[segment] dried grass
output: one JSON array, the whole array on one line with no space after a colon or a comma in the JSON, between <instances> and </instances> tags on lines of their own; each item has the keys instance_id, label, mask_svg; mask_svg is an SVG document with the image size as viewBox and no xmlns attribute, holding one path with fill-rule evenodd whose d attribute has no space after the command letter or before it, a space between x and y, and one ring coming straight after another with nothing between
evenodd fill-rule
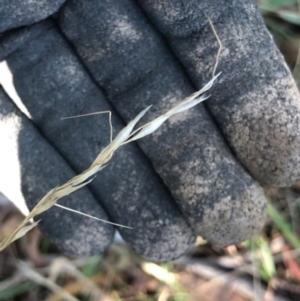
<instances>
[{"instance_id":1,"label":"dried grass","mask_svg":"<svg viewBox=\"0 0 300 301\"><path fill-rule=\"evenodd\" d=\"M106 165L112 157L115 151L121 146L149 135L155 131L166 121L172 116L187 110L206 100L210 96L205 94L212 86L221 73L215 74L217 68L222 47L222 44L214 27L209 17L208 19L209 23L216 38L219 45L219 48L211 80L201 89L185 99L164 114L135 130L133 129L152 106L148 107L141 112L119 132L120 133L112 140L112 130L110 134L110 143L99 154L89 168L84 171L80 174L74 177L62 185L52 189L42 198L18 227L7 237L0 243L0 251L4 250L9 245L16 240L22 237L28 232L36 226L39 222L30 223L30 220L49 209L53 206L57 206L89 217L120 227L131 228L126 226L110 222L57 204L58 200L87 185L95 178L97 172L101 171ZM109 120L110 128L112 129L111 119L111 111L99 112L102 113L109 113ZM100 113L93 113L83 115L64 118L65 119L73 118L91 115Z\"/></svg>"},{"instance_id":2,"label":"dried grass","mask_svg":"<svg viewBox=\"0 0 300 301\"><path fill-rule=\"evenodd\" d=\"M109 145L104 148L96 158L89 168L71 179L64 184L49 191L38 203L19 226L5 239L0 244L0 252L14 241L20 238L37 225L39 221L29 224L30 220L36 216L44 212L56 204L58 200L87 185L94 179L96 173L102 170L112 157L115 151L121 146L151 134L156 130L167 120L174 115L180 113L193 107L208 98L204 93L210 89L220 73L218 75L214 76L210 82L205 85L202 89L196 92L184 100L173 108L157 118L134 131L134 127L147 112L150 108L150 106L145 109L141 112L125 127L119 133L111 142ZM115 224L118 226L123 226L121 225Z\"/></svg>"}]
</instances>

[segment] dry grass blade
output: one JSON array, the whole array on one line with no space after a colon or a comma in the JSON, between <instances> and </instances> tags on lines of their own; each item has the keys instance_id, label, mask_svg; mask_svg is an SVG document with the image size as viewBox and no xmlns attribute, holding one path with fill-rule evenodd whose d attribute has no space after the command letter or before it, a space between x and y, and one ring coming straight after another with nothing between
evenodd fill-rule
<instances>
[{"instance_id":1,"label":"dry grass blade","mask_svg":"<svg viewBox=\"0 0 300 301\"><path fill-rule=\"evenodd\" d=\"M148 135L152 133L156 130L167 120L172 116L187 110L204 101L210 96L202 95L210 89L215 81L220 75L222 73L219 73L210 80L202 89L194 93L190 96L185 99L173 108L162 115L133 132L130 139L125 142L127 143L139 139Z\"/></svg>"},{"instance_id":2,"label":"dry grass blade","mask_svg":"<svg viewBox=\"0 0 300 301\"><path fill-rule=\"evenodd\" d=\"M61 118L61 120L73 119L76 118L87 117L95 115L104 114L108 114L109 116L110 135L110 142L112 142L112 136L113 132L112 121L112 115L111 111L98 111L100 112L96 112L84 114L72 116Z\"/></svg>"},{"instance_id":3,"label":"dry grass blade","mask_svg":"<svg viewBox=\"0 0 300 301\"><path fill-rule=\"evenodd\" d=\"M173 115L174 115L189 109L208 98L209 97L202 94L209 90L220 74L213 77L211 81L206 84L202 89L196 92L184 100L169 111L143 126L133 132L135 126L151 107L149 106L141 112L123 129L119 133L111 142L110 144L103 149L88 169L68 181L64 184L49 191L33 209L20 225L4 240L0 244L0 252L12 242L26 234L30 230L37 225L38 222L28 226L30 220L55 205L59 199L77 190L91 182L94 178L95 174L105 167L105 165L112 157L115 151L121 146L132 141L142 138L152 133L157 129L168 119Z\"/></svg>"},{"instance_id":4,"label":"dry grass blade","mask_svg":"<svg viewBox=\"0 0 300 301\"><path fill-rule=\"evenodd\" d=\"M99 218L82 212L74 209L57 204L54 205L65 210L70 211L76 213L80 215L82 215L90 218L93 219L107 223L115 226L120 227L131 229L132 229L132 227L126 226L119 224L104 220Z\"/></svg>"}]
</instances>

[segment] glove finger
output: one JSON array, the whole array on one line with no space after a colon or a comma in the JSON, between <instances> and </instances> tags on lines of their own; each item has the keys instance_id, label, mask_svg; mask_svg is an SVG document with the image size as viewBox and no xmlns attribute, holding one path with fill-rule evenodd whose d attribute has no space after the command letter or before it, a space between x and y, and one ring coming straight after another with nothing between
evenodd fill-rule
<instances>
[{"instance_id":1,"label":"glove finger","mask_svg":"<svg viewBox=\"0 0 300 301\"><path fill-rule=\"evenodd\" d=\"M260 229L265 217L265 200L262 190L235 160L203 106L198 107L175 117L154 134L139 141L139 144L149 158L158 173L167 185L178 204L198 233L210 241L220 245L226 245L241 241ZM142 109L153 103L153 108L148 117L152 118L172 107L183 98L193 92L193 88L176 60L169 51L159 34L153 29L133 1L100 1L92 0L80 1L70 0L59 13L59 25L78 52L87 67L97 82L104 90L109 99L122 117L128 122Z\"/></svg>"},{"instance_id":2,"label":"glove finger","mask_svg":"<svg viewBox=\"0 0 300 301\"><path fill-rule=\"evenodd\" d=\"M60 120L61 117L73 116L78 114L102 111L112 111L113 116L114 136L125 126L115 113L100 90L93 82L68 44L57 28L53 24L49 26L49 22L45 22L28 29L32 36L26 34L26 41L21 42L22 34L15 36L14 42L19 44L19 48L7 57L7 61L14 75L14 83L21 98L31 115L34 122L42 132L70 163L78 173L89 166L99 153L109 142L109 127L108 118L104 116L65 120ZM147 160L138 147L132 144L123 147L117 151L106 168L102 170L93 182L88 186L101 203L111 218L113 222L134 228L132 229L119 228L121 235L138 253L152 260L164 261L173 259L181 255L189 249L195 240L194 233L182 214L173 202L169 193ZM35 34L40 31L40 35Z\"/></svg>"},{"instance_id":3,"label":"glove finger","mask_svg":"<svg viewBox=\"0 0 300 301\"><path fill-rule=\"evenodd\" d=\"M207 16L211 18L217 32L223 44L223 50L220 57L218 70L223 72L220 82L214 89L211 100L207 104L240 161L246 168L260 183L274 186L288 186L294 183L299 177L300 158L299 154L300 142L299 130L300 120L300 111L299 94L296 86L282 56L276 47L262 20L254 1L240 1L233 6L230 1L197 1L193 0L183 1L154 1L140 0L139 2L156 26L167 38L169 44L185 68L196 87L201 87L210 77L218 45L209 25Z\"/></svg>"},{"instance_id":4,"label":"glove finger","mask_svg":"<svg viewBox=\"0 0 300 301\"><path fill-rule=\"evenodd\" d=\"M56 12L60 7L67 0L42 0L44 1L36 0L2 0L0 7L0 33L1 33L10 29L15 28L26 25L29 25L44 19L49 16Z\"/></svg>"},{"instance_id":5,"label":"glove finger","mask_svg":"<svg viewBox=\"0 0 300 301\"><path fill-rule=\"evenodd\" d=\"M16 107L5 93L0 86L0 138L1 142L0 159L1 172L0 176L1 182L1 190L9 195L10 189L21 189L24 196L30 209L51 189L75 176L74 172L60 155L36 129L31 123ZM41 220L39 226L44 233L64 252L71 255L80 254L86 256L100 253L106 250L112 242L114 232L114 228L110 225L69 212L63 210L57 207L52 207L50 210L37 216L35 220ZM79 210L106 220L109 219L103 210L95 200L91 193L85 187L83 189L73 194L67 198L58 202L66 206ZM18 177L20 180L19 187L15 187Z\"/></svg>"}]
</instances>

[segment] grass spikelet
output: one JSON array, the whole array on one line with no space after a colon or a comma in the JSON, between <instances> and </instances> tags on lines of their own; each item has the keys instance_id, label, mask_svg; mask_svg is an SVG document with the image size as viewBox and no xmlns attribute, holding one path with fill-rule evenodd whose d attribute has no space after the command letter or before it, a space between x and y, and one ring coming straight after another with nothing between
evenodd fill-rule
<instances>
[{"instance_id":1,"label":"grass spikelet","mask_svg":"<svg viewBox=\"0 0 300 301\"><path fill-rule=\"evenodd\" d=\"M62 185L52 189L42 198L18 227L7 237L0 243L0 252L14 241L20 238L37 225L39 221L30 224L31 219L56 205L67 210L75 212L116 226L130 228L129 227L102 220L97 218L70 208L65 207L57 204L58 200L87 185L94 179L97 172L101 171L112 157L115 151L121 146L149 135L159 128L160 126L172 116L187 110L210 97L204 94L206 92L212 87L216 79L220 76L221 72L215 75L216 67L217 69L220 53L222 48L222 44L219 38L210 18L207 18L219 45L219 48L215 65L213 70L212 79L201 89L191 95L162 115L149 122L138 129L134 130L135 125L138 123L151 107L151 105L142 111L119 132L115 139L112 139L111 111L100 112L101 113L109 113L109 122L111 130L110 135L110 142L99 154L88 169L85 170L80 174L74 177ZM99 112L95 113L94 113L62 118L67 119L81 117L99 114Z\"/></svg>"},{"instance_id":2,"label":"grass spikelet","mask_svg":"<svg viewBox=\"0 0 300 301\"><path fill-rule=\"evenodd\" d=\"M139 139L148 135L152 133L156 130L167 120L172 116L187 110L202 102L210 97L203 94L210 89L215 81L220 75L222 73L219 73L211 79L202 89L194 93L190 96L185 99L177 105L168 111L164 114L160 116L148 123L133 132L132 136L126 143Z\"/></svg>"},{"instance_id":3,"label":"grass spikelet","mask_svg":"<svg viewBox=\"0 0 300 301\"><path fill-rule=\"evenodd\" d=\"M188 97L169 111L134 131L133 130L135 126L151 107L149 106L141 112L120 131L116 138L112 140L110 144L103 149L88 169L87 169L80 174L74 177L64 184L50 190L32 210L20 225L5 239L0 244L0 252L14 241L20 238L37 225L38 221L29 225L29 221L37 215L47 210L56 204L58 200L83 187L90 183L94 178L95 174L105 167L105 165L112 157L115 151L122 145L149 135L159 128L163 123L173 115L174 115L189 109L208 98L209 97L202 94L210 89L220 73L219 73L200 90Z\"/></svg>"},{"instance_id":4,"label":"grass spikelet","mask_svg":"<svg viewBox=\"0 0 300 301\"><path fill-rule=\"evenodd\" d=\"M172 116L191 108L209 97L202 94L211 88L214 82L220 74L220 72L200 90L188 97L173 108L157 118L134 131L133 132L135 126L147 112L151 106L148 107L141 112L119 132L119 133L99 154L89 168L84 171L80 174L74 177L62 185L52 189L43 197L18 227L5 239L0 244L0 252L14 241L20 238L37 225L38 221L30 225L30 220L36 216L47 210L56 204L58 200L83 187L90 183L94 178L96 173L103 169L118 148L127 143L131 142L149 135L159 128L164 122ZM123 225L114 224L121 227Z\"/></svg>"}]
</instances>

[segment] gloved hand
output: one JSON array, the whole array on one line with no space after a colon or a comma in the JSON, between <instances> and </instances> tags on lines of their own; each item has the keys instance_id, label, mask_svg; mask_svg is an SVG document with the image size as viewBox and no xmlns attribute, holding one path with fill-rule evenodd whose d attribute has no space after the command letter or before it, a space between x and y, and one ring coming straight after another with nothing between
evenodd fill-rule
<instances>
[{"instance_id":1,"label":"gloved hand","mask_svg":"<svg viewBox=\"0 0 300 301\"><path fill-rule=\"evenodd\" d=\"M31 117L29 121L12 103L3 90L0 95L1 174L0 179L1 189L6 195L10 185L20 179L20 187L30 209L50 189L64 182L90 165L101 149L109 143L109 125L105 115L65 120L60 118L99 111L112 110L114 134L148 105L154 104L143 122L160 115L210 80L219 47L208 21L210 17L223 44L218 69L222 74L210 92L211 96L205 103L172 118L152 135L119 149L108 165L91 184L59 202L65 206L127 226L134 229L119 228L121 235L139 253L146 258L159 261L174 259L184 253L193 243L196 235L201 235L212 243L223 246L239 242L257 232L262 227L265 217L266 201L262 189L258 183L279 186L291 185L299 176L300 156L299 118L300 114L299 94L289 71L266 29L254 3L248 0L234 1L190 0L186 1L130 0L58 0L54 1L4 0L0 6L0 59L6 61L13 74L15 87ZM88 255L101 253L110 245L115 229L110 225L55 207L41 215L40 228L66 253ZM9 174L16 170L12 179Z\"/></svg>"}]
</instances>

